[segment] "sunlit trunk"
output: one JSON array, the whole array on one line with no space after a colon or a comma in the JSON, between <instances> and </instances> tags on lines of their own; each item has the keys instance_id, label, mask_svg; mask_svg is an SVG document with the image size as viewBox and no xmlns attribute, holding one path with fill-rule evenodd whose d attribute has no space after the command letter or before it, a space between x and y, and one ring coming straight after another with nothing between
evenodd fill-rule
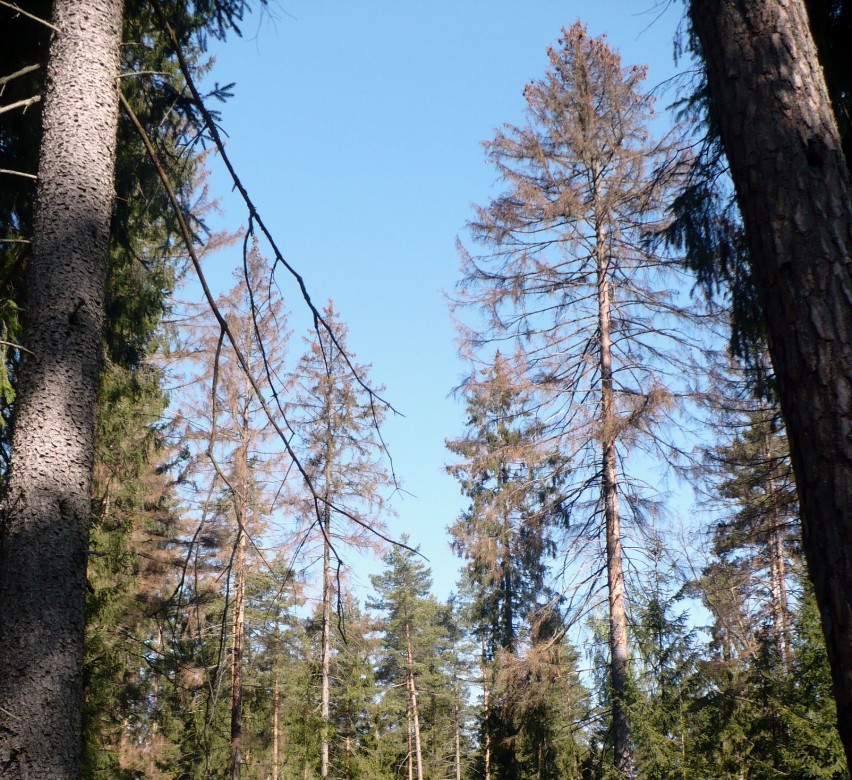
<instances>
[{"instance_id":1,"label":"sunlit trunk","mask_svg":"<svg viewBox=\"0 0 852 780\"><path fill-rule=\"evenodd\" d=\"M600 343L601 413L600 423L602 446L602 498L605 514L608 594L609 600L613 742L616 768L624 777L631 777L634 772L629 718L627 710L629 682L627 626L620 521L618 505L616 463L616 425L614 401L611 345L611 285L609 275L609 260L606 250L606 235L603 223L597 225L596 248L599 335Z\"/></svg>"},{"instance_id":2,"label":"sunlit trunk","mask_svg":"<svg viewBox=\"0 0 852 780\"><path fill-rule=\"evenodd\" d=\"M47 68L35 214L26 288L23 358L19 372L7 489L0 511L0 682L0 771L6 779L79 780L82 756L81 717L83 690L83 646L87 556L91 515L93 446L114 178L118 110L117 87L123 6L121 0L55 0L52 21L54 28Z\"/></svg>"},{"instance_id":3,"label":"sunlit trunk","mask_svg":"<svg viewBox=\"0 0 852 780\"><path fill-rule=\"evenodd\" d=\"M323 544L323 576L322 621L321 699L321 777L327 778L329 771L330 688L329 678L330 674L331 630L331 601L332 591L331 582L330 549L327 536L330 531L330 512L327 506L324 511L325 516L323 521L326 537Z\"/></svg>"},{"instance_id":4,"label":"sunlit trunk","mask_svg":"<svg viewBox=\"0 0 852 780\"><path fill-rule=\"evenodd\" d=\"M407 678L414 736L414 745L417 773L417 780L423 780L423 773L421 739L418 708L416 684L414 674L413 654L412 650L410 634L410 625L406 622L405 629L408 668L407 671Z\"/></svg>"},{"instance_id":5,"label":"sunlit trunk","mask_svg":"<svg viewBox=\"0 0 852 780\"><path fill-rule=\"evenodd\" d=\"M238 526L236 548L232 565L233 569L234 594L233 601L232 654L231 685L231 717L229 767L229 777L233 780L239 780L241 771L243 744L242 736L243 724L243 687L242 680L245 627L245 555L246 535L240 523Z\"/></svg>"},{"instance_id":6,"label":"sunlit trunk","mask_svg":"<svg viewBox=\"0 0 852 780\"><path fill-rule=\"evenodd\" d=\"M279 711L280 703L279 680L279 670L276 668L274 673L272 699L272 780L278 780L279 774ZM276 626L276 640L277 638L278 630ZM279 646L276 641L276 648Z\"/></svg>"}]
</instances>

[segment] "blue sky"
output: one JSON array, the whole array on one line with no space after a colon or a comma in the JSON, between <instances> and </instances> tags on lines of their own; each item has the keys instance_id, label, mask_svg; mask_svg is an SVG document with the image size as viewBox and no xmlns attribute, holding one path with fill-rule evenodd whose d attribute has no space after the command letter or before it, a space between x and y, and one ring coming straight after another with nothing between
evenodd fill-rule
<instances>
[{"instance_id":1,"label":"blue sky","mask_svg":"<svg viewBox=\"0 0 852 780\"><path fill-rule=\"evenodd\" d=\"M673 39L683 6L646 0L600 0L596 3L538 0L278 0L271 11L251 17L243 27L244 37L213 48L216 62L211 78L221 83L236 82L235 96L220 108L231 155L242 178L289 260L303 275L316 303L331 298L350 330L349 345L361 362L372 363L372 380L386 386L386 396L405 416L389 420L386 434L402 484L411 495L396 503L399 516L390 523L393 534L406 532L432 562L436 594L444 598L455 585L456 566L445 530L465 505L453 480L444 474L445 439L462 433L462 405L448 395L468 370L456 356L453 329L443 294L453 290L459 269L455 245L475 204L500 191L493 171L485 162L481 145L502 122L523 122L523 85L545 74L547 48L579 17L594 35L605 33L627 64L648 64L650 87L674 75ZM235 228L246 218L235 197L220 194L224 223ZM237 255L225 251L209 270L223 283L228 283ZM308 326L294 286L284 290L295 313L292 324L298 335ZM227 193L229 185L213 160L212 192ZM660 99L661 110L673 98Z\"/></svg>"}]
</instances>

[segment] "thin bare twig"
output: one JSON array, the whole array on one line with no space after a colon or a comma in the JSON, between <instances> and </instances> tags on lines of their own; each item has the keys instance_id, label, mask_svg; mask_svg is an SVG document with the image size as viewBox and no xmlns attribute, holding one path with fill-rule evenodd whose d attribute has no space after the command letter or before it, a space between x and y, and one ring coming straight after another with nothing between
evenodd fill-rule
<instances>
[{"instance_id":1,"label":"thin bare twig","mask_svg":"<svg viewBox=\"0 0 852 780\"><path fill-rule=\"evenodd\" d=\"M30 106L41 101L41 95L34 95L32 97L15 102L5 106L0 107L0 115L18 108L21 108L25 110Z\"/></svg>"},{"instance_id":2,"label":"thin bare twig","mask_svg":"<svg viewBox=\"0 0 852 780\"><path fill-rule=\"evenodd\" d=\"M47 27L56 32L60 32L59 28L46 20L39 17L24 10L14 3L8 2L5 0L0 0L0 5L9 8L17 13L29 18L34 21Z\"/></svg>"},{"instance_id":3,"label":"thin bare twig","mask_svg":"<svg viewBox=\"0 0 852 780\"><path fill-rule=\"evenodd\" d=\"M37 70L41 67L38 63L33 65L27 66L7 76L0 77L0 87L4 86L15 79Z\"/></svg>"},{"instance_id":4,"label":"thin bare twig","mask_svg":"<svg viewBox=\"0 0 852 780\"><path fill-rule=\"evenodd\" d=\"M4 169L0 168L0 174L11 175L37 180L37 176L36 175L9 169Z\"/></svg>"},{"instance_id":5,"label":"thin bare twig","mask_svg":"<svg viewBox=\"0 0 852 780\"><path fill-rule=\"evenodd\" d=\"M217 127L205 105L200 93L197 88L177 37L165 13L157 0L149 0L171 40L183 75L207 129L231 177L235 187L239 192L249 211L251 219L257 223L273 251L277 263L281 263L297 282L303 298L313 316L315 329L319 330L320 325L329 333L331 341L341 353L355 379L370 396L395 413L400 414L391 404L376 393L370 386L365 383L336 338L333 332L313 302L303 278L285 258L263 220L236 172L225 149L225 146Z\"/></svg>"},{"instance_id":6,"label":"thin bare twig","mask_svg":"<svg viewBox=\"0 0 852 780\"><path fill-rule=\"evenodd\" d=\"M321 507L327 506L387 543L417 552L408 546L387 536L353 514L321 497L317 492L310 477L293 449L291 443L271 409L249 365L211 291L195 248L191 232L184 216L183 211L166 172L148 135L126 98L119 91L119 100L141 139L162 183L174 211L184 243L210 309L224 336L228 341L264 413L284 446L285 450L302 477L312 496L316 515L320 517Z\"/></svg>"},{"instance_id":7,"label":"thin bare twig","mask_svg":"<svg viewBox=\"0 0 852 780\"><path fill-rule=\"evenodd\" d=\"M21 345L11 342L4 340L0 340L0 346L16 349L27 353L34 356L34 353Z\"/></svg>"}]
</instances>

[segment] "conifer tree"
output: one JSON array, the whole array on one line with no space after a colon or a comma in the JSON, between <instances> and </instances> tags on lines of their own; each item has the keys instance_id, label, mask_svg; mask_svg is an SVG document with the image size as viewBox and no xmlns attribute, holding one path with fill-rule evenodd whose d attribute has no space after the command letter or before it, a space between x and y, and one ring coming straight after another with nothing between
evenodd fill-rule
<instances>
[{"instance_id":1,"label":"conifer tree","mask_svg":"<svg viewBox=\"0 0 852 780\"><path fill-rule=\"evenodd\" d=\"M234 354L223 341L217 323L204 321L189 338L192 360L198 370L194 391L182 413L191 422L185 439L195 445L195 479L212 488L212 502L201 522L210 524L230 542L220 551L219 574L224 572L223 621L228 625L230 715L228 763L230 780L238 780L244 758L243 698L246 643L246 580L252 561L263 561L260 548L285 472L281 468L281 454L273 452L271 424L261 409L259 398ZM283 302L272 287L263 284L269 273L268 265L255 246L248 252L245 270L238 272L236 285L217 302L250 369L258 374L282 379L288 336ZM260 388L271 393L272 389L265 382Z\"/></svg>"},{"instance_id":2,"label":"conifer tree","mask_svg":"<svg viewBox=\"0 0 852 780\"><path fill-rule=\"evenodd\" d=\"M299 511L311 534L321 540L322 563L321 606L322 610L321 689L320 717L322 722L320 776L326 778L329 772L330 715L330 668L332 648L332 617L336 591L333 559L342 564L340 545L368 549L375 546L377 538L373 532L381 530L385 508L384 492L392 481L381 460L383 447L378 434L384 411L356 381L346 359L354 363L353 357L346 349L346 329L330 301L322 313L331 330L308 340L309 347L298 363L293 418L298 437L296 446L304 455L304 467L310 482L308 494L301 500ZM354 371L362 380L367 376L368 367L356 366Z\"/></svg>"},{"instance_id":3,"label":"conifer tree","mask_svg":"<svg viewBox=\"0 0 852 780\"><path fill-rule=\"evenodd\" d=\"M484 146L507 186L507 192L479 210L469 229L482 254L463 250L459 303L485 313L485 323L464 333L472 350L494 341L516 340L524 353L523 378L533 388L539 419L546 423L539 435L556 445L572 468L565 486L561 512L577 554L598 546L606 565L615 766L624 777L634 773L629 716L629 663L622 524L646 506L623 468L632 450L641 443L654 455L667 447L666 427L687 389L685 353L700 357L691 310L682 306L677 293L668 287L681 281L669 258L656 254L643 237L660 226L680 165L672 142L652 140L647 129L653 114L652 99L641 91L645 69L625 66L603 38L590 38L582 24L576 23L549 52L550 68L544 80L530 83L525 90L528 122L523 127L508 126Z\"/></svg>"},{"instance_id":4,"label":"conifer tree","mask_svg":"<svg viewBox=\"0 0 852 780\"><path fill-rule=\"evenodd\" d=\"M37 709L33 748L20 749L27 736L4 729L0 758L9 772L27 772L27 760L34 769L49 752L75 776L79 771L79 714L85 586L91 456L100 365L111 371L102 384L99 416L111 415L115 391L122 385L133 398L135 374L150 346L151 324L162 313L174 248L170 246L171 206L164 197L128 197L144 191L156 173L146 154L127 140L127 126L118 122L117 88L127 88L133 104L146 103L142 122L161 131L155 135L175 166L175 186L182 200L193 188L196 153L183 142L193 133L191 109L174 80L173 51L152 31L150 10L144 4L95 2L54 3L32 2L22 14L10 3L0 11L6 40L0 60L4 82L11 74L11 96L23 88L28 108L2 124L0 194L2 221L16 236L0 245L3 266L0 319L4 342L0 386L3 422L16 418L15 426L0 426L3 483L15 493L36 485L27 474L43 470L37 451L23 441L41 428L55 442L63 437L61 418L74 407L71 440L83 449L59 448L74 464L49 469L75 483L56 509L41 501L42 510L25 518L4 505L0 531L1 571L40 571L40 580L16 577L15 592L0 580L0 631L10 647L18 622L6 610L41 617L25 630L35 648L40 630L57 637L56 619L70 635L58 643L66 652L62 673L46 674L37 667L58 654L47 654L27 668L13 689ZM246 8L242 0L224 0L191 9L173 8L173 21L188 42L215 22L221 35ZM52 415L47 429L31 420L29 386L64 386L70 400L65 406L60 392L35 402L36 413ZM90 680L118 674L112 650L104 646L88 656ZM18 545L47 519L64 541ZM7 669L0 684L1 707L18 711L9 688L14 675ZM124 521L98 516L98 530L127 534ZM40 706L47 680L55 680L63 700ZM56 610L29 609L54 582L61 591L48 596ZM119 80L119 67L156 74L152 79ZM89 615L103 612L109 589L89 601ZM96 541L120 557L119 544L102 536ZM123 16L125 40L145 40L147 45L120 47ZM54 728L43 718L46 711L62 718L62 728ZM70 337L58 351L51 343L66 328ZM37 218L31 207L37 179L39 189ZM35 168L40 144L44 151L38 177ZM38 374L46 369L50 382L40 382ZM101 424L104 431L117 423L109 418ZM149 402L149 387L139 394ZM104 722L115 715L99 713ZM154 89L136 89L144 82ZM28 553L41 561L27 562Z\"/></svg>"},{"instance_id":5,"label":"conifer tree","mask_svg":"<svg viewBox=\"0 0 852 780\"><path fill-rule=\"evenodd\" d=\"M749 265L775 372L778 395L788 431L802 511L803 545L823 622L837 696L838 718L848 762L852 767L852 549L852 523L848 509L852 492L852 452L846 430L852 392L851 311L844 291L852 285L852 179L843 144L848 147L848 68L837 59L838 44L849 19L846 4L780 0L741 3L695 0L688 5L694 48L705 66L706 88L703 93L726 158L742 215ZM814 14L813 32L808 5ZM814 32L823 46L818 51Z\"/></svg>"},{"instance_id":6,"label":"conifer tree","mask_svg":"<svg viewBox=\"0 0 852 780\"><path fill-rule=\"evenodd\" d=\"M406 748L409 773L419 780L432 775L443 763L443 756L428 758L427 748L439 729L434 705L447 686L438 660L443 630L440 605L431 595L431 572L412 550L394 547L385 556L385 573L371 577L376 596L367 606L385 613L382 623L382 655L378 667L378 678L388 689L384 696L386 701L394 700L393 691L405 691L406 705L402 710L408 729L410 745ZM441 749L446 751L448 740L435 740L443 742ZM431 763L431 773L425 774L426 763ZM431 711L427 710L423 702L432 703ZM402 542L407 544L407 537L403 536Z\"/></svg>"},{"instance_id":7,"label":"conifer tree","mask_svg":"<svg viewBox=\"0 0 852 780\"><path fill-rule=\"evenodd\" d=\"M20 368L8 475L0 512L0 646L0 706L16 715L0 732L0 763L11 776L77 777L80 772L84 611L95 423L111 214L113 202L118 103L114 96L118 77L123 5L119 0L55 3L52 18L56 33L51 42L39 162L37 202L34 214L33 249L29 264L26 339L27 353Z\"/></svg>"},{"instance_id":8,"label":"conifer tree","mask_svg":"<svg viewBox=\"0 0 852 780\"><path fill-rule=\"evenodd\" d=\"M770 625L779 658L783 666L788 665L790 634L789 579L791 566L800 571L802 563L794 553L800 532L798 504L789 457L789 451L778 409L753 402L752 408L740 417L742 428L734 433L733 437L705 454L704 478L711 481L728 510L716 527L712 538L718 566L728 566L741 583L741 597L745 603L751 602L749 611L753 620Z\"/></svg>"},{"instance_id":9,"label":"conifer tree","mask_svg":"<svg viewBox=\"0 0 852 780\"><path fill-rule=\"evenodd\" d=\"M462 459L447 468L460 482L462 492L471 501L469 509L449 528L455 550L467 561L463 570L463 593L470 594L467 606L474 633L481 644L485 694L487 698L483 720L486 774L494 770L499 777L516 778L520 772L515 742L519 732L513 712L497 694L497 675L501 665L511 665L520 648L529 642L536 611L546 606L551 597L546 582L546 558L554 552L551 536L550 514L556 511L554 481L558 481L558 464L538 443L536 422L529 409L529 394L513 383L515 375L509 360L498 352L491 367L469 381L463 390L467 398L468 431L463 437L446 441L449 450Z\"/></svg>"}]
</instances>

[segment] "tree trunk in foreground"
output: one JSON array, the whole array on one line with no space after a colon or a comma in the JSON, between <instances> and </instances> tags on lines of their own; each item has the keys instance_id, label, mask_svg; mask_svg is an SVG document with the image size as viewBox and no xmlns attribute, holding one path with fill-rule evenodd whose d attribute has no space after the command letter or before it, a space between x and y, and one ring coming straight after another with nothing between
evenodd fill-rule
<instances>
[{"instance_id":1,"label":"tree trunk in foreground","mask_svg":"<svg viewBox=\"0 0 852 780\"><path fill-rule=\"evenodd\" d=\"M58 30L53 36L48 65L31 263L27 282L26 355L21 369L7 493L3 501L0 541L0 775L6 778L80 778L84 610L95 412L100 365L100 348L114 175L118 105L116 92L123 3L119 0L56 0L53 21Z\"/></svg>"},{"instance_id":2,"label":"tree trunk in foreground","mask_svg":"<svg viewBox=\"0 0 852 780\"><path fill-rule=\"evenodd\" d=\"M821 614L836 695L839 728L848 761L852 766L852 185L802 0L691 0L692 21L704 51L710 89L747 233L755 276L765 308L770 347L790 443L801 508L804 549Z\"/></svg>"}]
</instances>

